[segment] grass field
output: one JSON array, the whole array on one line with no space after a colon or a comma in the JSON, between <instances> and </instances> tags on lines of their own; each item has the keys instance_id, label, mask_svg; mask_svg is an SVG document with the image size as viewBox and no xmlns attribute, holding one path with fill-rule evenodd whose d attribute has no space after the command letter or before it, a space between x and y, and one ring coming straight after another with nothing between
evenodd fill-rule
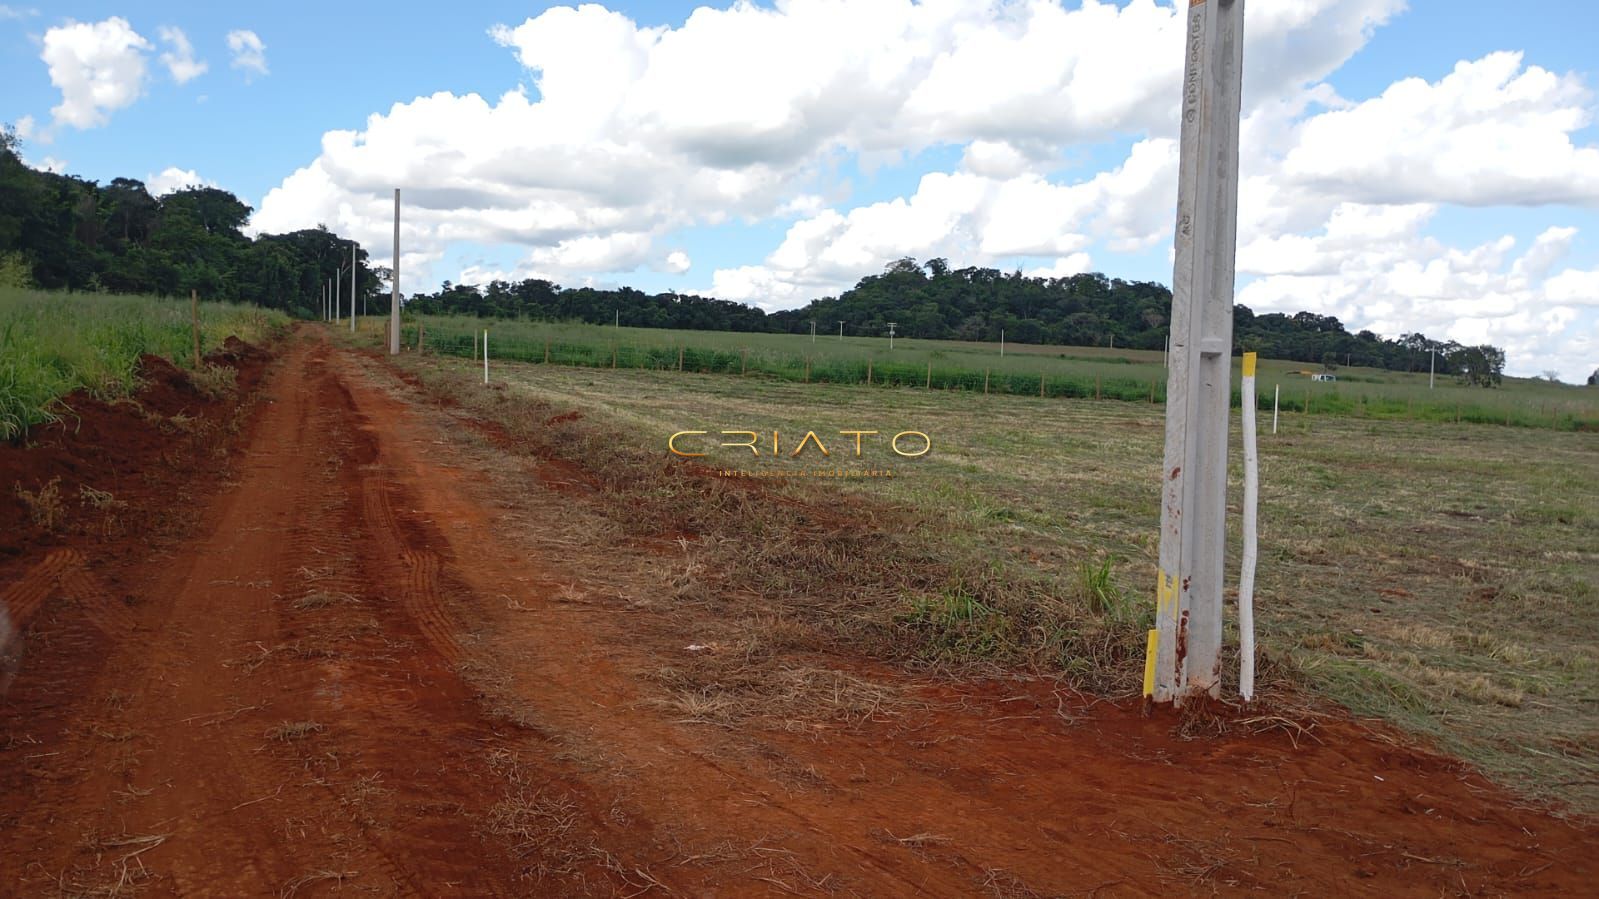
<instances>
[{"instance_id":1,"label":"grass field","mask_svg":"<svg viewBox=\"0 0 1599 899\"><path fill-rule=\"evenodd\" d=\"M192 364L191 320L188 301L150 297L70 294L0 288L0 439L14 439L35 424L55 420L55 406L62 397L81 387L102 400L124 396L136 389L137 361L143 353L161 356L184 368ZM202 354L216 348L230 335L255 343L288 326L285 315L244 304L200 303Z\"/></svg>"},{"instance_id":2,"label":"grass field","mask_svg":"<svg viewBox=\"0 0 1599 899\"><path fill-rule=\"evenodd\" d=\"M406 327L406 345L415 345L419 324L426 333L424 344L436 353L473 356L482 330L490 331L491 358L593 367L761 374L791 381L914 387L1017 395L1115 399L1151 403L1164 401L1166 373L1161 352L1091 347L1008 345L966 342L895 339L892 351L886 338L830 334L792 335L602 327L587 324L493 321L461 317L426 317ZM1259 408L1271 410L1274 389L1281 387L1280 409L1369 418L1505 424L1563 430L1599 430L1599 390L1508 377L1499 389L1467 387L1444 375L1429 389L1427 372L1405 373L1355 367L1338 369L1338 382L1314 382L1306 374L1321 367L1305 363L1261 360Z\"/></svg>"},{"instance_id":3,"label":"grass field","mask_svg":"<svg viewBox=\"0 0 1599 899\"><path fill-rule=\"evenodd\" d=\"M1525 791L1599 809L1599 434L1435 422L1290 414L1277 434L1262 433L1261 552L1256 601L1263 651L1274 676L1300 680L1362 715L1379 717L1431 738ZM714 436L683 437L680 448L711 452L700 462L732 469L814 471L824 459L810 447L801 459L769 460L765 436L779 429L786 454L814 429L829 446L828 468L893 469L894 478L785 478L779 489L817 498L835 491L916 511L927 523L916 535L936 558L989 560L997 573L1046 587L1026 594L1109 608L1134 635L1151 608L1163 412L1158 405L834 385L645 370L498 364L493 375L518 398L576 410L611 439L665 457L669 435L683 430L760 432L764 455L717 447ZM1023 613L968 598L904 594L899 620L948 619L1006 621ZM1124 689L1137 682L1136 656L1106 656L1123 670L1085 671L1102 660L1062 651L1026 661ZM1047 622L1020 627L978 627L979 640L949 644L950 657L1007 658L1005 640L1025 642ZM919 460L892 456L885 438L903 429L930 434L934 449ZM475 365L407 354L408 363L471 383ZM845 430L875 430L858 461ZM1227 569L1236 578L1236 532Z\"/></svg>"}]
</instances>

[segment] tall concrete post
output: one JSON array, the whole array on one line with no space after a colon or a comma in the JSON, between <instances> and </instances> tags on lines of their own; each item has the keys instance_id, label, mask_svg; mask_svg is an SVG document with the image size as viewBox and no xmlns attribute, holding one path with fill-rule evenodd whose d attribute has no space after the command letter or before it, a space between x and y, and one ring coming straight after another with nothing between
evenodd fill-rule
<instances>
[{"instance_id":1,"label":"tall concrete post","mask_svg":"<svg viewBox=\"0 0 1599 899\"><path fill-rule=\"evenodd\" d=\"M351 253L350 302L350 330L353 335L356 330L356 312L357 272L357 244L352 241Z\"/></svg>"},{"instance_id":2,"label":"tall concrete post","mask_svg":"<svg viewBox=\"0 0 1599 899\"><path fill-rule=\"evenodd\" d=\"M1157 589L1157 626L1150 642L1154 662L1146 688L1157 703L1219 693L1219 656L1222 634L1227 458L1237 206L1244 0L1190 0L1187 16L1185 73L1182 92L1179 190L1177 215Z\"/></svg>"},{"instance_id":3,"label":"tall concrete post","mask_svg":"<svg viewBox=\"0 0 1599 899\"><path fill-rule=\"evenodd\" d=\"M400 350L400 290L399 286L400 270L400 188L394 190L394 220L391 309L389 336L389 353L396 356Z\"/></svg>"}]
</instances>

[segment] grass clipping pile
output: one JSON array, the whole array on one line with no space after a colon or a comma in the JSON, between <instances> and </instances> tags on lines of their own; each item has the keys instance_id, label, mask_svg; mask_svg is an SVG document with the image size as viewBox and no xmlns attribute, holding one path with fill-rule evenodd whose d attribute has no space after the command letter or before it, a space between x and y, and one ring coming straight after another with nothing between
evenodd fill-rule
<instances>
[{"instance_id":1,"label":"grass clipping pile","mask_svg":"<svg viewBox=\"0 0 1599 899\"><path fill-rule=\"evenodd\" d=\"M1134 695L1140 686L1144 637L1152 614L1134 606L1088 567L1056 580L943 540L950 525L927 514L809 485L724 478L703 466L672 457L658 447L633 444L620 430L498 384L489 390L469 375L409 358L403 363L432 397L504 432L499 441L505 450L579 467L624 539L676 543L679 547L661 600L672 611L710 612L695 617L726 623L719 651L688 669L666 669L659 675L689 719L723 721L738 717L727 689L758 660L782 666L807 653L854 652L924 670L964 676L996 675L1017 670L1063 677L1074 687L1108 695ZM794 693L840 695L839 717L868 716L878 697L836 682L838 673L787 667L783 676Z\"/></svg>"}]
</instances>

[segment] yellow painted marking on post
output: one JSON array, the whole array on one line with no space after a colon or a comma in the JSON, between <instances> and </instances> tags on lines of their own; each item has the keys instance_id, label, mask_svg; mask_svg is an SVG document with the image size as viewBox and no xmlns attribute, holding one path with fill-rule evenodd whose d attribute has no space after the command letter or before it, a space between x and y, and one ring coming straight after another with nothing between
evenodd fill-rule
<instances>
[{"instance_id":1,"label":"yellow painted marking on post","mask_svg":"<svg viewBox=\"0 0 1599 899\"><path fill-rule=\"evenodd\" d=\"M1157 629L1151 629L1147 632L1146 657L1143 680L1143 696L1148 697L1153 695L1155 683L1156 660L1159 640L1159 633Z\"/></svg>"},{"instance_id":2,"label":"yellow painted marking on post","mask_svg":"<svg viewBox=\"0 0 1599 899\"><path fill-rule=\"evenodd\" d=\"M1157 595L1157 614L1165 613L1168 609L1175 611L1178 601L1175 578L1162 570L1158 570Z\"/></svg>"},{"instance_id":3,"label":"yellow painted marking on post","mask_svg":"<svg viewBox=\"0 0 1599 899\"><path fill-rule=\"evenodd\" d=\"M1243 377L1250 377L1255 376L1257 355L1255 352L1247 352L1243 354L1242 373Z\"/></svg>"}]
</instances>

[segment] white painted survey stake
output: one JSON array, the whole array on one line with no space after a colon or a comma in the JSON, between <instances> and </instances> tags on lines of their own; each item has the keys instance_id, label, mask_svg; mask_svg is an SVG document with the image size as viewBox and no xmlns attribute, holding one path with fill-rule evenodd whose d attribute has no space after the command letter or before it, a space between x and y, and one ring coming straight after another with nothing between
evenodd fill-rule
<instances>
[{"instance_id":1,"label":"white painted survey stake","mask_svg":"<svg viewBox=\"0 0 1599 899\"><path fill-rule=\"evenodd\" d=\"M1256 353L1248 352L1243 355L1241 399L1244 464L1244 498L1242 510L1242 555L1238 594L1238 626L1240 638L1240 660L1239 691L1245 701L1252 700L1254 693L1255 655L1253 594L1257 556L1258 458L1256 432Z\"/></svg>"},{"instance_id":2,"label":"white painted survey stake","mask_svg":"<svg viewBox=\"0 0 1599 899\"><path fill-rule=\"evenodd\" d=\"M489 357L488 344L489 332L486 328L483 332L482 348L483 350L483 367L484 381L485 385L489 385Z\"/></svg>"},{"instance_id":3,"label":"white painted survey stake","mask_svg":"<svg viewBox=\"0 0 1599 899\"><path fill-rule=\"evenodd\" d=\"M1157 702L1183 702L1187 697L1219 696L1228 432L1237 208L1237 187L1244 0L1191 0L1187 14L1173 292L1162 488L1155 633L1148 640L1155 663L1146 665L1146 693Z\"/></svg>"}]
</instances>

